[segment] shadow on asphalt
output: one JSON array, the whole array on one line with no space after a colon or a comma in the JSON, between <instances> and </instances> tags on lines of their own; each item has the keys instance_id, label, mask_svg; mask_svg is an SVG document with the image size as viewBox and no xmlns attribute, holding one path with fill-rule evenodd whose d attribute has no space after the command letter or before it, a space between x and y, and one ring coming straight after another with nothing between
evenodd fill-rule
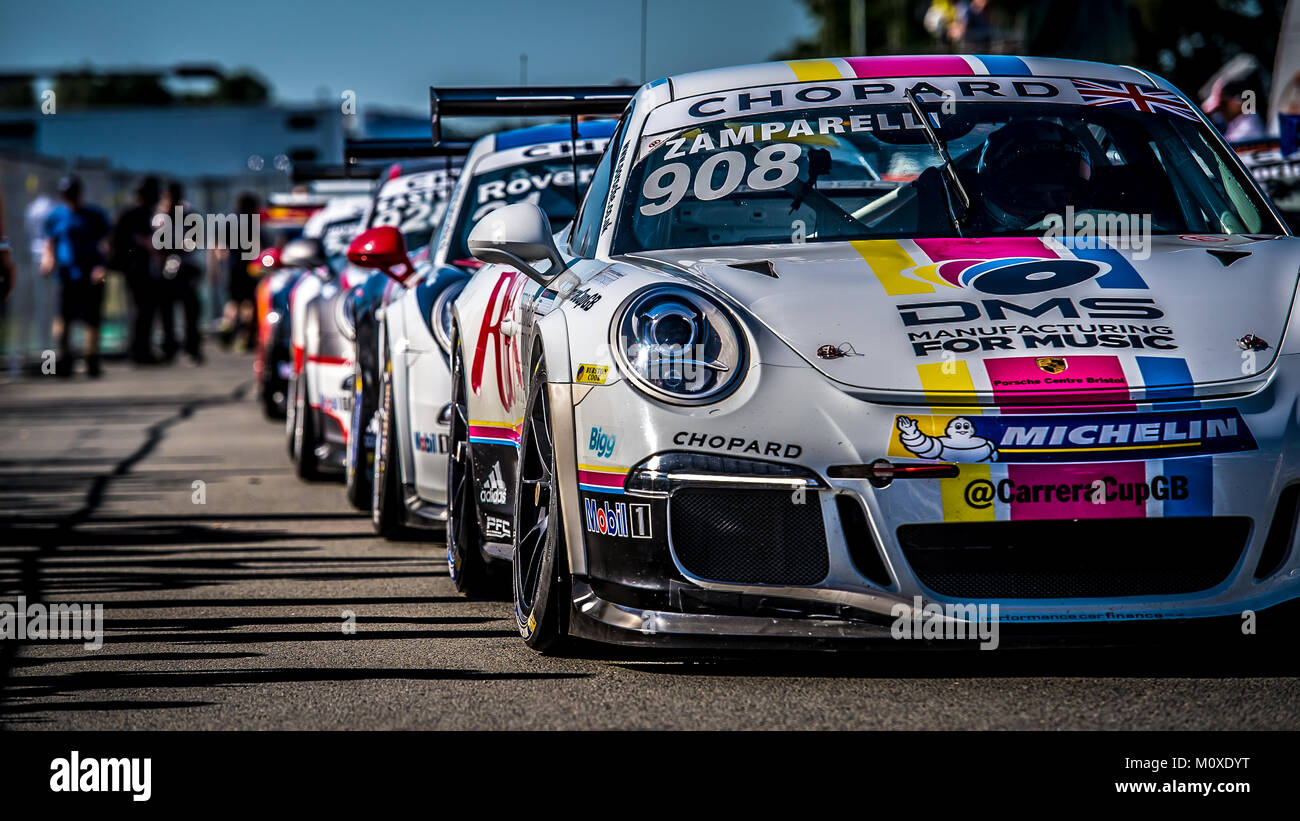
<instances>
[{"instance_id":1,"label":"shadow on asphalt","mask_svg":"<svg viewBox=\"0 0 1300 821\"><path fill-rule=\"evenodd\" d=\"M324 684L382 680L487 682L559 680L587 678L591 674L574 672L487 672L457 669L329 667L325 668L285 668L206 670L181 670L169 672L90 671L53 675L24 676L10 681L9 700L0 703L0 725L45 724L44 718L22 718L31 714L57 714L70 711L175 709L211 706L217 702L185 700L134 699L88 701L58 700L78 693L149 690L187 690L273 684ZM13 698L37 700L30 703L13 703Z\"/></svg>"},{"instance_id":2,"label":"shadow on asphalt","mask_svg":"<svg viewBox=\"0 0 1300 821\"><path fill-rule=\"evenodd\" d=\"M1300 676L1300 658L1295 657L1293 640L1260 641L1250 645L1251 636L1238 640L1168 643L1085 641L1052 647L1042 645L1020 646L1006 640L996 652L941 642L898 642L891 640L862 644L842 652L790 651L703 652L627 651L596 646L586 647L571 657L603 661L631 671L657 676L736 677L815 677L901 679L984 678L1061 678L1243 679Z\"/></svg>"}]
</instances>

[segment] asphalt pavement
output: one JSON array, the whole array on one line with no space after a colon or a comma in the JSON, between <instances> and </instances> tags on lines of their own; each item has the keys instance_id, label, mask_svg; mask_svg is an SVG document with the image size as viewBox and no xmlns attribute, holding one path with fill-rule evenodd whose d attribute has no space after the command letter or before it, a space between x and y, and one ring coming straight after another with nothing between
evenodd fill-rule
<instances>
[{"instance_id":1,"label":"asphalt pavement","mask_svg":"<svg viewBox=\"0 0 1300 821\"><path fill-rule=\"evenodd\" d=\"M721 653L668 654L589 647L569 659L537 656L517 639L508 601L469 601L456 594L447 576L444 547L431 541L388 542L373 536L368 518L349 509L339 482L303 483L291 474L281 425L264 419L254 394L250 358L211 351L207 365L145 368L109 362L104 379L35 377L0 385L0 601L102 603L105 631L99 650L74 641L0 641L0 728L107 729L913 729L1300 729L1300 655L1242 641L1219 645L1064 646L1053 649L751 654ZM1261 617L1260 630L1283 629Z\"/></svg>"}]
</instances>

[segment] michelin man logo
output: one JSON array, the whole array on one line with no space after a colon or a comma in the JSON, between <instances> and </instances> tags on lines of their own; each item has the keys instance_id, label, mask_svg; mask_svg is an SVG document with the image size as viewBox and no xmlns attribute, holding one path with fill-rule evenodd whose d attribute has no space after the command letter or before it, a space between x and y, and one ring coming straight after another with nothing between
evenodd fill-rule
<instances>
[{"instance_id":1,"label":"michelin man logo","mask_svg":"<svg viewBox=\"0 0 1300 821\"><path fill-rule=\"evenodd\" d=\"M993 442L977 434L973 422L964 417L954 417L947 424L944 435L939 437L931 436L919 430L916 420L906 416L898 416L897 421L901 444L912 454L920 458L962 463L992 462L997 460L998 452Z\"/></svg>"}]
</instances>

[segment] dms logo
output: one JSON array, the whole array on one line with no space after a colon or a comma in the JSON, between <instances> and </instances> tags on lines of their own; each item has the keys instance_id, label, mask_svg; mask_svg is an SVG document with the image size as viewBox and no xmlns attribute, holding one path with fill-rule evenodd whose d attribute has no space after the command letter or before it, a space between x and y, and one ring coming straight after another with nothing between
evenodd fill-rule
<instances>
[{"instance_id":1,"label":"dms logo","mask_svg":"<svg viewBox=\"0 0 1300 821\"><path fill-rule=\"evenodd\" d=\"M1111 270L1108 264L1085 260L1019 257L992 260L958 259L918 266L904 272L934 284L960 288L971 288L988 294L1009 296L1037 293L1070 287L1093 279Z\"/></svg>"},{"instance_id":2,"label":"dms logo","mask_svg":"<svg viewBox=\"0 0 1300 821\"><path fill-rule=\"evenodd\" d=\"M973 416L896 416L887 455L959 463L1089 462L1135 460L1230 453L1257 449L1256 441L1236 409L1120 414Z\"/></svg>"},{"instance_id":3,"label":"dms logo","mask_svg":"<svg viewBox=\"0 0 1300 821\"><path fill-rule=\"evenodd\" d=\"M613 455L617 436L603 433L601 427L597 426L590 429L589 450L602 458L608 458Z\"/></svg>"}]
</instances>

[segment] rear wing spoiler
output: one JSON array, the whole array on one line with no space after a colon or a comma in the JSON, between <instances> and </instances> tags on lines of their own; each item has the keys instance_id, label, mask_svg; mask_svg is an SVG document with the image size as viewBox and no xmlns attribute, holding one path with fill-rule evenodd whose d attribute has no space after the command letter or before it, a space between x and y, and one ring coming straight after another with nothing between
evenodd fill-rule
<instances>
[{"instance_id":1,"label":"rear wing spoiler","mask_svg":"<svg viewBox=\"0 0 1300 821\"><path fill-rule=\"evenodd\" d=\"M430 88L431 130L434 145L442 143L442 119L449 117L569 117L572 146L570 157L572 162L575 203L582 201L578 165L579 117L588 116L618 117L640 88L635 86L542 86L538 87Z\"/></svg>"},{"instance_id":2,"label":"rear wing spoiler","mask_svg":"<svg viewBox=\"0 0 1300 821\"><path fill-rule=\"evenodd\" d=\"M376 138L372 139L349 139L345 141L344 152L344 165L350 168L365 167L362 163L415 158L462 157L467 154L472 144L468 141L455 141L431 142L421 139Z\"/></svg>"},{"instance_id":3,"label":"rear wing spoiler","mask_svg":"<svg viewBox=\"0 0 1300 821\"><path fill-rule=\"evenodd\" d=\"M430 87L431 132L434 145L442 143L442 119L451 117L569 117L576 142L577 137L577 119L582 116L619 116L638 90L638 86L541 86L532 87L444 88Z\"/></svg>"},{"instance_id":4,"label":"rear wing spoiler","mask_svg":"<svg viewBox=\"0 0 1300 821\"><path fill-rule=\"evenodd\" d=\"M341 164L312 162L300 162L292 164L291 182L296 184L326 180L375 180L382 170L377 166L361 166L348 163Z\"/></svg>"}]
</instances>

